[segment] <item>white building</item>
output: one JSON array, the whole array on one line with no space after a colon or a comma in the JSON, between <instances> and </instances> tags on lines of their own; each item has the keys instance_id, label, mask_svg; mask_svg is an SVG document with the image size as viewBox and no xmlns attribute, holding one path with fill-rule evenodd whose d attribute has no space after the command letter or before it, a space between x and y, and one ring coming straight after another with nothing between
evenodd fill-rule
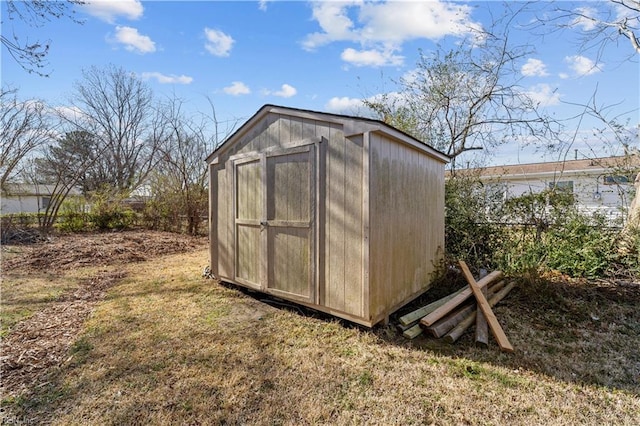
<instances>
[{"instance_id":1,"label":"white building","mask_svg":"<svg viewBox=\"0 0 640 426\"><path fill-rule=\"evenodd\" d=\"M54 185L47 185L41 184L37 185L20 183L9 183L2 192L0 198L0 214L4 215L7 214L33 213L44 212L48 206L54 189ZM70 194L75 195L81 193L77 190L73 189Z\"/></svg>"},{"instance_id":2,"label":"white building","mask_svg":"<svg viewBox=\"0 0 640 426\"><path fill-rule=\"evenodd\" d=\"M488 167L479 169L467 169L468 172L476 173L488 192L502 196L504 200L530 193L536 193L553 187L573 193L579 208L584 212L598 212L608 217L613 221L625 218L635 192L634 180L640 169L640 156L636 154L627 156L562 161Z\"/></svg>"}]
</instances>

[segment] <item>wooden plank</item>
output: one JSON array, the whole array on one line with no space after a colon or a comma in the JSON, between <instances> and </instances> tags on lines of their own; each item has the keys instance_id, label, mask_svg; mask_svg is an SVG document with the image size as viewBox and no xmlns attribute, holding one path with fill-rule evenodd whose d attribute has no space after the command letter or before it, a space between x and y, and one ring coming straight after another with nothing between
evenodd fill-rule
<instances>
[{"instance_id":1,"label":"wooden plank","mask_svg":"<svg viewBox=\"0 0 640 426\"><path fill-rule=\"evenodd\" d=\"M453 298L466 289L463 287L456 292L444 297L429 304L411 312L399 318L400 324L405 325L415 322L426 316Z\"/></svg>"},{"instance_id":2,"label":"wooden plank","mask_svg":"<svg viewBox=\"0 0 640 426\"><path fill-rule=\"evenodd\" d=\"M423 329L421 328L419 324L417 324L403 332L403 337L410 339L413 339L423 333Z\"/></svg>"},{"instance_id":3,"label":"wooden plank","mask_svg":"<svg viewBox=\"0 0 640 426\"><path fill-rule=\"evenodd\" d=\"M397 324L396 325L398 331L403 332L414 326L419 323L419 321L415 321L407 325Z\"/></svg>"},{"instance_id":4,"label":"wooden plank","mask_svg":"<svg viewBox=\"0 0 640 426\"><path fill-rule=\"evenodd\" d=\"M476 310L475 310L458 324L444 337L448 342L453 343L461 337L464 333L476 320ZM501 286L500 290L490 297L489 304L493 307L511 291L516 284L512 282L502 288L504 281L501 281L491 289Z\"/></svg>"},{"instance_id":5,"label":"wooden plank","mask_svg":"<svg viewBox=\"0 0 640 426\"><path fill-rule=\"evenodd\" d=\"M484 346L488 346L489 333L486 318L480 309L476 309L476 343ZM481 270L479 276L480 279L487 275L487 270ZM488 293L487 289L486 287L482 289L483 294L487 299Z\"/></svg>"},{"instance_id":6,"label":"wooden plank","mask_svg":"<svg viewBox=\"0 0 640 426\"><path fill-rule=\"evenodd\" d=\"M434 325L427 327L427 329L434 337L439 338L445 335L468 316L477 312L476 305L474 304L459 309L437 321ZM485 287L483 288L489 296L493 296L493 294L501 288L504 283L504 281L500 281L502 285L498 285L499 283L489 288Z\"/></svg>"},{"instance_id":7,"label":"wooden plank","mask_svg":"<svg viewBox=\"0 0 640 426\"><path fill-rule=\"evenodd\" d=\"M476 311L476 323L475 332L476 330L475 339L476 343L487 347L489 338L488 324L483 312L479 308ZM487 298L487 292L485 287L482 290L484 298Z\"/></svg>"},{"instance_id":8,"label":"wooden plank","mask_svg":"<svg viewBox=\"0 0 640 426\"><path fill-rule=\"evenodd\" d=\"M426 328L430 333L433 337L440 338L446 334L454 327L460 322L465 319L468 315L472 314L476 310L473 305L469 305L461 308L455 311L449 315L441 319L431 326Z\"/></svg>"},{"instance_id":9,"label":"wooden plank","mask_svg":"<svg viewBox=\"0 0 640 426\"><path fill-rule=\"evenodd\" d=\"M345 152L344 160L345 164L344 183L344 205L343 210L345 255L344 264L344 281L345 285L344 294L344 310L350 314L362 315L363 311L362 307L363 303L362 298L363 293L362 284L362 252L363 248L362 225L362 136L356 136L351 139L345 139Z\"/></svg>"},{"instance_id":10,"label":"wooden plank","mask_svg":"<svg viewBox=\"0 0 640 426\"><path fill-rule=\"evenodd\" d=\"M473 294L472 289L466 288L456 296L440 307L423 318L422 317L421 323L425 326L430 326L453 310ZM502 277L502 271L493 271L484 278L477 282L477 285L481 288Z\"/></svg>"},{"instance_id":11,"label":"wooden plank","mask_svg":"<svg viewBox=\"0 0 640 426\"><path fill-rule=\"evenodd\" d=\"M483 311L492 333L496 339L501 349L508 352L513 352L513 347L510 343L498 321L491 309L491 307L482 292L482 288L476 282L473 276L464 261L458 261L461 267L464 275L469 284L478 303L479 308Z\"/></svg>"}]
</instances>

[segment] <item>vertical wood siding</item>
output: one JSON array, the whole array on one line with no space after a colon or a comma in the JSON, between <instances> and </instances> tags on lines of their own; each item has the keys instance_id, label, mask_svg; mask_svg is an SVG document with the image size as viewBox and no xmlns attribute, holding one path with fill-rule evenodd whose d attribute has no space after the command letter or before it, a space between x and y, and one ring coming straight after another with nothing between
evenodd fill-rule
<instances>
[{"instance_id":1,"label":"vertical wood siding","mask_svg":"<svg viewBox=\"0 0 640 426\"><path fill-rule=\"evenodd\" d=\"M218 164L210 167L211 179L211 226L210 235L212 248L211 253L211 267L214 274L219 277L228 279L233 278L234 274L233 268L234 260L233 254L235 245L234 240L232 209L232 192L230 191L229 170L224 167L224 164Z\"/></svg>"},{"instance_id":2,"label":"vertical wood siding","mask_svg":"<svg viewBox=\"0 0 640 426\"><path fill-rule=\"evenodd\" d=\"M268 224L268 239L267 252L269 257L267 282L269 288L285 292L290 296L303 298L305 300L314 300L315 291L312 287L313 279L311 267L315 264L313 256L313 219L315 215L312 209L315 198L315 181L314 164L315 157L308 147L298 153L288 149L284 155L267 156L267 184L266 216Z\"/></svg>"},{"instance_id":3,"label":"vertical wood siding","mask_svg":"<svg viewBox=\"0 0 640 426\"><path fill-rule=\"evenodd\" d=\"M324 306L360 317L363 311L362 288L362 154L362 136L347 140L339 127L331 127L328 134L322 135L329 140L326 149L325 200L324 235L324 268Z\"/></svg>"},{"instance_id":4,"label":"vertical wood siding","mask_svg":"<svg viewBox=\"0 0 640 426\"><path fill-rule=\"evenodd\" d=\"M444 165L421 152L373 133L345 138L342 124L270 112L238 138L217 159L218 164L212 165L212 227L212 265L215 259L216 274L231 281L267 284L264 290L284 297L288 294L297 295L294 299L313 303L329 312L340 313L363 322L377 321L391 309L427 287L444 244ZM311 149L312 168L304 164L304 150L287 148L305 140L322 137L323 141ZM261 221L266 218L267 239L261 238ZM313 216L317 225L304 228L302 222ZM234 166L239 172L238 180L234 176ZM266 188L267 199L261 203ZM283 151L272 149L288 147Z\"/></svg>"},{"instance_id":5,"label":"vertical wood siding","mask_svg":"<svg viewBox=\"0 0 640 426\"><path fill-rule=\"evenodd\" d=\"M370 312L374 318L428 287L437 263L444 248L444 164L400 143L385 140L380 135L372 134L370 141L370 254Z\"/></svg>"},{"instance_id":6,"label":"vertical wood siding","mask_svg":"<svg viewBox=\"0 0 640 426\"><path fill-rule=\"evenodd\" d=\"M260 249L261 245L261 235L260 222L262 217L263 201L263 192L261 166L259 160L253 160L236 165L235 195L236 201L235 211L236 237L236 277L256 286L261 284L261 272L260 267L262 260Z\"/></svg>"}]
</instances>

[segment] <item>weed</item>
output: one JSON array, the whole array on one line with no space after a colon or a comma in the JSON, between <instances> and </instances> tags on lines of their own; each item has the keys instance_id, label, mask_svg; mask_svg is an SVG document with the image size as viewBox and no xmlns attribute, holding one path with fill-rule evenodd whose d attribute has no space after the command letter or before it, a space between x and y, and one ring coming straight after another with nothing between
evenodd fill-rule
<instances>
[{"instance_id":1,"label":"weed","mask_svg":"<svg viewBox=\"0 0 640 426\"><path fill-rule=\"evenodd\" d=\"M373 377L370 371L366 370L361 373L358 376L357 380L360 386L367 387L372 385L373 383Z\"/></svg>"}]
</instances>

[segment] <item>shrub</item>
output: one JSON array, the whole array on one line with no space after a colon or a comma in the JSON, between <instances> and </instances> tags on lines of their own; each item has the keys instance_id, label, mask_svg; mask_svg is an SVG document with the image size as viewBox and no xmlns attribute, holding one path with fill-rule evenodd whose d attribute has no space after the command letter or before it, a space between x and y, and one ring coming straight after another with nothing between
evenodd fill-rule
<instances>
[{"instance_id":1,"label":"shrub","mask_svg":"<svg viewBox=\"0 0 640 426\"><path fill-rule=\"evenodd\" d=\"M122 205L122 197L115 196L111 196L107 193L97 193L92 196L92 202L90 215L90 219L94 226L99 230L123 230L131 227L135 219L135 214L131 209L127 208Z\"/></svg>"},{"instance_id":2,"label":"shrub","mask_svg":"<svg viewBox=\"0 0 640 426\"><path fill-rule=\"evenodd\" d=\"M60 209L60 220L58 226L60 230L70 232L80 232L87 229L89 224L87 215L85 211L86 201L83 197L68 197L63 203Z\"/></svg>"},{"instance_id":3,"label":"shrub","mask_svg":"<svg viewBox=\"0 0 640 426\"><path fill-rule=\"evenodd\" d=\"M547 267L567 274L571 276L593 278L599 277L603 275L611 261L616 233L607 228L604 219L598 216L591 217L573 212L563 223L550 229L544 243L547 252L546 263Z\"/></svg>"},{"instance_id":4,"label":"shrub","mask_svg":"<svg viewBox=\"0 0 640 426\"><path fill-rule=\"evenodd\" d=\"M608 276L632 275L640 273L640 229L625 234L623 250L620 246L621 234L618 229L611 227L603 216L581 213L577 208L573 194L552 189L509 199L503 203L489 197L481 183L468 176L457 176L446 181L445 220L445 236L447 256L452 260L462 259L476 268L499 269L510 275L535 275L542 272L552 270L575 277L596 278Z\"/></svg>"},{"instance_id":5,"label":"shrub","mask_svg":"<svg viewBox=\"0 0 640 426\"><path fill-rule=\"evenodd\" d=\"M458 175L447 180L445 186L445 245L447 256L456 260L460 259L465 260L468 264L477 268L485 267L492 268L496 266L494 254L500 243L500 232L498 227L491 219L492 212L490 206L492 200L487 200L480 182L472 177Z\"/></svg>"}]
</instances>

